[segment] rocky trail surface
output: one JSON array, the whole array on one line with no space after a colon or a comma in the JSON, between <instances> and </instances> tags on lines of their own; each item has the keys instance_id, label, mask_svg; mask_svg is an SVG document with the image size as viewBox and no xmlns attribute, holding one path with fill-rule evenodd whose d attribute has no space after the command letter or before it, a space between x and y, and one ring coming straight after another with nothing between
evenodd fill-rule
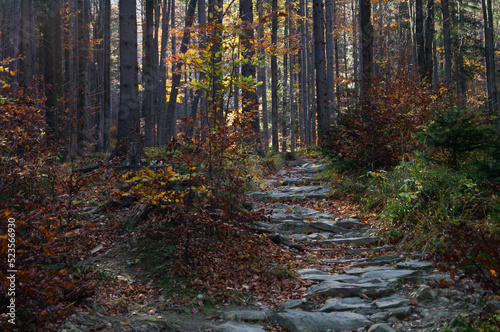
<instances>
[{"instance_id":1,"label":"rocky trail surface","mask_svg":"<svg viewBox=\"0 0 500 332\"><path fill-rule=\"evenodd\" d=\"M263 211L266 217L252 225L250 230L271 235L274 242L297 257L303 257L304 266L290 266L290 273L301 281L303 291L292 300L285 300L277 307L270 307L260 302L237 306L217 306L213 308L218 314L194 313L188 308L172 308L164 311L144 310L145 305L136 305L137 309L122 314L106 315L97 307L93 313L82 313L71 316L58 331L177 331L181 332L202 331L242 332L275 331L322 332L331 331L368 331L373 332L406 331L442 331L445 326L452 326L457 317L470 317L484 310L495 311L500 309L499 301L485 301L479 286L468 279L453 280L449 275L438 270L435 263L421 253L404 252L380 236L373 221L374 216L353 209L352 205L330 198L331 189L320 175L325 163L314 160L297 160L291 162L280 172L260 182L261 190L249 194L249 204L255 210ZM140 280L142 272L130 263L137 244L129 243L111 249L94 260L96 266L131 280ZM164 307L166 299L151 292L148 307ZM152 276L142 276L144 283L152 284ZM204 302L201 293L195 303Z\"/></svg>"},{"instance_id":2,"label":"rocky trail surface","mask_svg":"<svg viewBox=\"0 0 500 332\"><path fill-rule=\"evenodd\" d=\"M455 281L446 273L439 272L433 261L426 260L423 254L401 252L395 246L384 243L372 225L354 215L327 212L323 207L332 204L328 197L331 191L319 176L324 164L314 160L302 161L291 162L291 168L279 172L274 178L263 180L264 191L250 193L257 201L255 209L265 208L270 219L256 224L264 231L273 232L277 243L297 249L299 255L303 246L316 253L308 268L296 269L297 275L308 285L307 294L301 299L289 300L275 310L226 312L223 316L228 322L213 328L217 331L233 332L242 331L266 331L270 322L275 330L285 329L302 332L353 331L387 332L392 331L441 331L446 326L452 326L457 317L466 317L479 313L482 309L497 310L498 302L494 301L487 303L483 301L477 285L470 280Z\"/></svg>"}]
</instances>

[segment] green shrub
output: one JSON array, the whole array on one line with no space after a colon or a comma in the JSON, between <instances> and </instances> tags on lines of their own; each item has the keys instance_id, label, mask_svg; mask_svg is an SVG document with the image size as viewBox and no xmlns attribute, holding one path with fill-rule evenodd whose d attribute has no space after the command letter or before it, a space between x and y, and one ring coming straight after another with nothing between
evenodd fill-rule
<instances>
[{"instance_id":1,"label":"green shrub","mask_svg":"<svg viewBox=\"0 0 500 332\"><path fill-rule=\"evenodd\" d=\"M433 149L440 154L438 157L453 167L457 167L459 162L470 157L470 153L476 151L485 151L491 146L491 142L495 140L494 132L489 126L482 124L481 115L465 108L461 106L452 104L449 107L436 110L432 116L429 122L418 135L421 141L428 147Z\"/></svg>"}]
</instances>

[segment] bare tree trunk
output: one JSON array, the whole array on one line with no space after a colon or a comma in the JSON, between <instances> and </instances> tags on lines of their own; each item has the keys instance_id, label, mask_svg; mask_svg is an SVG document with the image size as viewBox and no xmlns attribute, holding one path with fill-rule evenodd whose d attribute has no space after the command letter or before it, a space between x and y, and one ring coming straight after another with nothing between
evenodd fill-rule
<instances>
[{"instance_id":1,"label":"bare tree trunk","mask_svg":"<svg viewBox=\"0 0 500 332\"><path fill-rule=\"evenodd\" d=\"M295 106L294 99L294 83L293 76L294 78L293 65L293 61L294 57L291 53L288 60L289 62L289 107L289 119L290 123L289 127L290 133L290 150L292 153L295 152L296 145L295 138L295 132L294 128L295 120L295 114L294 110ZM292 19L293 15L290 0L287 0L288 20L288 30L289 36L293 35L293 24ZM290 50L292 47L292 42L290 41L288 46Z\"/></svg>"},{"instance_id":2,"label":"bare tree trunk","mask_svg":"<svg viewBox=\"0 0 500 332\"><path fill-rule=\"evenodd\" d=\"M177 101L178 89L180 85L181 75L180 71L183 62L179 61L175 65L172 75L172 80L171 89L166 115L166 122L163 142L166 143L174 137L175 131L175 112ZM188 45L190 41L190 33L189 29L193 23L197 0L190 0L185 22L185 28L181 42L180 53L186 53Z\"/></svg>"},{"instance_id":3,"label":"bare tree trunk","mask_svg":"<svg viewBox=\"0 0 500 332\"><path fill-rule=\"evenodd\" d=\"M133 162L137 162L136 158L138 153L141 153L142 144L142 140L140 136L140 118L138 86L137 35L136 0L119 0L119 7L120 47L120 101L118 117L118 143L114 154L119 155L123 155L129 152L132 154Z\"/></svg>"},{"instance_id":4,"label":"bare tree trunk","mask_svg":"<svg viewBox=\"0 0 500 332\"><path fill-rule=\"evenodd\" d=\"M19 53L24 56L20 63L20 73L21 71L20 84L23 86L30 86L34 73L33 65L34 61L34 49L33 14L33 5L32 0L21 0L21 10L20 8L21 20L20 40Z\"/></svg>"},{"instance_id":5,"label":"bare tree trunk","mask_svg":"<svg viewBox=\"0 0 500 332\"><path fill-rule=\"evenodd\" d=\"M329 121L328 118L328 88L326 74L324 26L324 13L322 0L313 0L313 23L314 45L315 56L314 60L316 75L316 111L318 126L318 134L322 135L326 129Z\"/></svg>"},{"instance_id":6,"label":"bare tree trunk","mask_svg":"<svg viewBox=\"0 0 500 332\"><path fill-rule=\"evenodd\" d=\"M268 148L269 142L269 123L268 116L267 93L267 87L266 66L259 66L257 70L257 80L260 84L257 88L258 97L262 98L261 99L262 120L263 126L262 140L264 149ZM263 7L262 0L257 0L258 19L261 23L263 16ZM264 37L264 28L260 23L257 28L257 32L259 40L262 40Z\"/></svg>"},{"instance_id":7,"label":"bare tree trunk","mask_svg":"<svg viewBox=\"0 0 500 332\"><path fill-rule=\"evenodd\" d=\"M144 145L151 148L154 144L154 119L153 98L155 89L156 81L154 65L154 53L157 52L157 45L154 44L153 39L153 22L154 0L145 0L145 16L144 20L145 24L143 28L143 41L144 45L143 56L143 76L142 83L144 88L144 92L142 106L142 110L145 122L145 138Z\"/></svg>"},{"instance_id":8,"label":"bare tree trunk","mask_svg":"<svg viewBox=\"0 0 500 332\"><path fill-rule=\"evenodd\" d=\"M370 0L360 0L359 8L360 20L360 26L361 36L360 40L361 48L361 83L360 100L368 100L368 92L371 87L373 77L373 41L374 37L373 32L373 28L371 22L371 5Z\"/></svg>"},{"instance_id":9,"label":"bare tree trunk","mask_svg":"<svg viewBox=\"0 0 500 332\"><path fill-rule=\"evenodd\" d=\"M335 86L334 71L333 69L334 65L334 29L333 18L334 12L333 5L333 0L325 0L325 6L326 40L326 63L328 91L328 98L329 106L332 106L334 104L335 100L333 91ZM336 57L335 62L338 66L338 61Z\"/></svg>"},{"instance_id":10,"label":"bare tree trunk","mask_svg":"<svg viewBox=\"0 0 500 332\"><path fill-rule=\"evenodd\" d=\"M433 50L434 28L434 0L427 0L427 15L425 23L425 50L424 48L425 59L424 64L425 62L423 77L429 85L433 82Z\"/></svg>"},{"instance_id":11,"label":"bare tree trunk","mask_svg":"<svg viewBox=\"0 0 500 332\"><path fill-rule=\"evenodd\" d=\"M494 126L497 133L499 132L498 105L498 92L496 79L495 62L494 56L495 52L493 40L494 36L493 29L493 14L491 0L481 0L484 24L485 50L485 55L487 74L488 105L488 108L494 117Z\"/></svg>"},{"instance_id":12,"label":"bare tree trunk","mask_svg":"<svg viewBox=\"0 0 500 332\"><path fill-rule=\"evenodd\" d=\"M451 83L451 35L450 37L451 31L451 26L449 10L449 0L442 0L441 3L442 7L443 21L443 37L445 64L445 83L448 88Z\"/></svg>"},{"instance_id":13,"label":"bare tree trunk","mask_svg":"<svg viewBox=\"0 0 500 332\"><path fill-rule=\"evenodd\" d=\"M307 81L308 77L307 68L307 63L308 61L307 56L308 42L305 23L306 17L305 0L300 0L300 11L299 15L304 17L301 20L301 42L304 47L300 52L301 56L301 69L300 73L301 81L301 103L302 113L301 117L302 121L301 132L301 143L305 144L309 144L310 140L309 126L308 123L309 103L308 99L309 95L307 87Z\"/></svg>"},{"instance_id":14,"label":"bare tree trunk","mask_svg":"<svg viewBox=\"0 0 500 332\"><path fill-rule=\"evenodd\" d=\"M107 151L110 146L110 127L111 105L111 4L110 0L103 0L104 20L103 24L104 34L103 44L104 52L103 91L103 103L102 107L103 117L103 132L102 145L103 151Z\"/></svg>"},{"instance_id":15,"label":"bare tree trunk","mask_svg":"<svg viewBox=\"0 0 500 332\"><path fill-rule=\"evenodd\" d=\"M169 18L170 8L169 6L171 2L170 0L163 0L162 19L162 36L160 44L159 82L158 87L158 92L159 100L157 108L157 118L158 126L157 141L159 146L164 144L163 137L166 130L165 126L166 122L166 85L167 67L165 63L166 57L167 44L169 32Z\"/></svg>"},{"instance_id":16,"label":"bare tree trunk","mask_svg":"<svg viewBox=\"0 0 500 332\"><path fill-rule=\"evenodd\" d=\"M272 147L275 152L279 152L278 129L278 96L277 92L278 88L278 78L277 72L278 68L277 63L277 57L273 54L271 57L271 71L272 89L271 87L272 95ZM277 43L278 17L276 12L272 19L272 32L271 41L272 45L276 45ZM277 10L277 0L272 0L272 9L273 11Z\"/></svg>"}]
</instances>

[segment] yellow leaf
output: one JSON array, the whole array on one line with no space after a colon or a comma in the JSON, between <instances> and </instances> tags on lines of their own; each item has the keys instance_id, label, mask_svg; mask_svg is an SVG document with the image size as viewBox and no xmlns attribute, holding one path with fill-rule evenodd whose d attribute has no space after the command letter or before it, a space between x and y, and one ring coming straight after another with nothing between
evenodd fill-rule
<instances>
[{"instance_id":1,"label":"yellow leaf","mask_svg":"<svg viewBox=\"0 0 500 332\"><path fill-rule=\"evenodd\" d=\"M15 72L14 71L10 71L10 74L13 76L15 76Z\"/></svg>"}]
</instances>

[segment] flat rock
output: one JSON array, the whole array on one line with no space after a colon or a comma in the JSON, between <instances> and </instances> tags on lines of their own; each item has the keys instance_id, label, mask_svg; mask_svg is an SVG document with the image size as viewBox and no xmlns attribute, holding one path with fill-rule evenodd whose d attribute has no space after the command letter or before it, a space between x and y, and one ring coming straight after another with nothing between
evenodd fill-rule
<instances>
[{"instance_id":1,"label":"flat rock","mask_svg":"<svg viewBox=\"0 0 500 332\"><path fill-rule=\"evenodd\" d=\"M344 233L346 230L346 228L340 226L333 221L326 219L322 219L320 220L312 221L308 224L312 227L322 230L334 233Z\"/></svg>"},{"instance_id":2,"label":"flat rock","mask_svg":"<svg viewBox=\"0 0 500 332\"><path fill-rule=\"evenodd\" d=\"M369 266L371 267L360 268L356 268L350 269L345 271L346 274L350 274L359 275L369 272L375 271L390 270L394 270L396 269L392 267L382 266Z\"/></svg>"},{"instance_id":3,"label":"flat rock","mask_svg":"<svg viewBox=\"0 0 500 332\"><path fill-rule=\"evenodd\" d=\"M371 297L376 297L387 296L393 294L394 290L388 286L388 284L384 282L376 283L365 283L361 284L357 283L345 283L337 281L324 281L320 283L309 287L308 291L310 296L323 295L335 296L342 295L346 297L358 296L365 295Z\"/></svg>"},{"instance_id":4,"label":"flat rock","mask_svg":"<svg viewBox=\"0 0 500 332\"><path fill-rule=\"evenodd\" d=\"M298 274L303 275L308 274L323 275L327 275L327 273L321 270L307 268L305 269L301 269L296 271Z\"/></svg>"},{"instance_id":5,"label":"flat rock","mask_svg":"<svg viewBox=\"0 0 500 332\"><path fill-rule=\"evenodd\" d=\"M367 227L367 224L360 222L359 219L353 218L347 218L349 219L341 220L334 223L339 227L349 229L349 228L358 227Z\"/></svg>"},{"instance_id":6,"label":"flat rock","mask_svg":"<svg viewBox=\"0 0 500 332\"><path fill-rule=\"evenodd\" d=\"M214 328L215 331L224 332L265 332L263 326L252 324L245 323L241 322L230 321L226 323L215 327Z\"/></svg>"},{"instance_id":7,"label":"flat rock","mask_svg":"<svg viewBox=\"0 0 500 332\"><path fill-rule=\"evenodd\" d=\"M349 238L343 238L327 240L316 242L319 244L330 244L334 243L339 244L355 244L362 245L374 243L378 241L380 237L351 237Z\"/></svg>"},{"instance_id":8,"label":"flat rock","mask_svg":"<svg viewBox=\"0 0 500 332\"><path fill-rule=\"evenodd\" d=\"M324 332L328 330L333 331L357 330L373 323L362 315L354 313L346 312L327 313L323 312L306 312L298 310L287 310L287 311L277 313L271 316L271 321L283 327L287 327L291 332Z\"/></svg>"},{"instance_id":9,"label":"flat rock","mask_svg":"<svg viewBox=\"0 0 500 332\"><path fill-rule=\"evenodd\" d=\"M324 274L326 275L310 274L304 274L300 276L301 279L317 281L336 281L344 283L354 283L361 279L360 278L360 277L352 275L332 275Z\"/></svg>"},{"instance_id":10,"label":"flat rock","mask_svg":"<svg viewBox=\"0 0 500 332\"><path fill-rule=\"evenodd\" d=\"M294 299L296 300L290 299L292 300L288 300L280 306L280 309L284 310L288 309L292 309L299 308L303 309L308 307L310 303L308 301L300 299Z\"/></svg>"},{"instance_id":11,"label":"flat rock","mask_svg":"<svg viewBox=\"0 0 500 332\"><path fill-rule=\"evenodd\" d=\"M410 276L416 273L416 271L414 270L397 270L391 269L389 270L384 270L367 272L361 275L362 278L366 278L371 279L378 278L390 281L400 280Z\"/></svg>"},{"instance_id":12,"label":"flat rock","mask_svg":"<svg viewBox=\"0 0 500 332\"><path fill-rule=\"evenodd\" d=\"M370 303L373 301L363 299L358 297L346 298L334 298L328 299L322 307L317 311L323 312L344 311L348 310L352 310L364 308L371 308Z\"/></svg>"},{"instance_id":13,"label":"flat rock","mask_svg":"<svg viewBox=\"0 0 500 332\"><path fill-rule=\"evenodd\" d=\"M390 250L395 249L395 246L390 245L388 246L384 246L368 248L360 248L348 249L347 252L350 253L355 253L370 252L379 251Z\"/></svg>"},{"instance_id":14,"label":"flat rock","mask_svg":"<svg viewBox=\"0 0 500 332\"><path fill-rule=\"evenodd\" d=\"M410 301L408 299L399 295L391 295L393 296L383 298L379 298L375 303L376 307L382 309L398 307L407 305Z\"/></svg>"},{"instance_id":15,"label":"flat rock","mask_svg":"<svg viewBox=\"0 0 500 332\"><path fill-rule=\"evenodd\" d=\"M411 261L401 262L396 265L397 268L404 269L420 270L430 268L434 265L434 263L430 261L414 260L409 260Z\"/></svg>"},{"instance_id":16,"label":"flat rock","mask_svg":"<svg viewBox=\"0 0 500 332\"><path fill-rule=\"evenodd\" d=\"M253 310L237 310L233 311L229 311L225 312L222 314L222 318L226 320L242 320L247 321L245 320L256 321L262 321L266 319L267 317L267 312L265 311Z\"/></svg>"},{"instance_id":17,"label":"flat rock","mask_svg":"<svg viewBox=\"0 0 500 332\"><path fill-rule=\"evenodd\" d=\"M278 229L284 231L289 231L293 233L297 233L312 232L316 230L316 229L312 227L307 223L303 221L297 220L283 220L277 228Z\"/></svg>"},{"instance_id":18,"label":"flat rock","mask_svg":"<svg viewBox=\"0 0 500 332\"><path fill-rule=\"evenodd\" d=\"M255 192L250 195L257 196L266 196L271 198L280 199L308 198L322 198L328 196L330 193L330 189L322 185L318 185L314 186L292 186L282 187L277 189L273 191L263 192Z\"/></svg>"}]
</instances>

